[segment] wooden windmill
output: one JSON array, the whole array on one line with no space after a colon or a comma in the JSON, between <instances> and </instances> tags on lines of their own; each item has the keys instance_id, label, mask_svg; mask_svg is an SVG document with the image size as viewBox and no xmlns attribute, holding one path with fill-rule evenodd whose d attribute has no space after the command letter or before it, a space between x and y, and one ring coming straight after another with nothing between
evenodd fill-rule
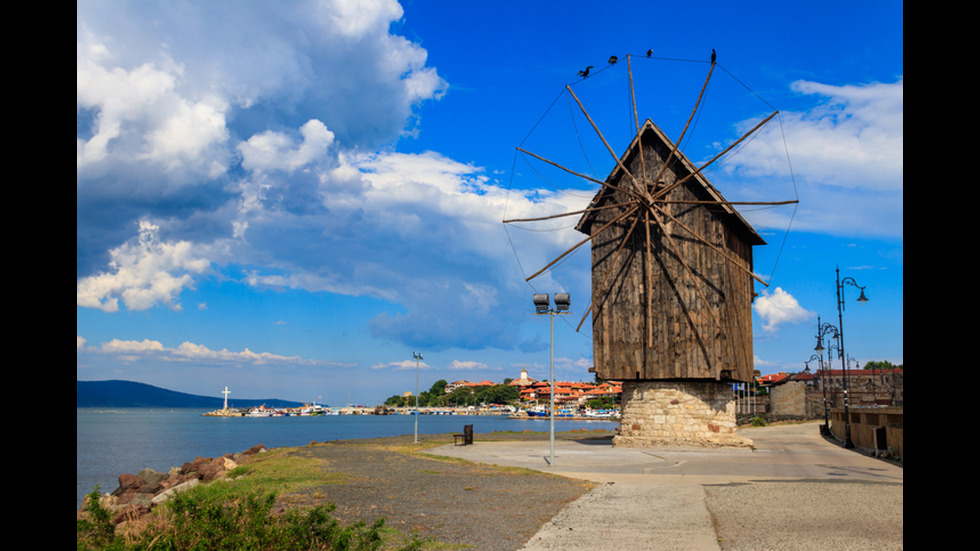
<instances>
[{"instance_id":1,"label":"wooden windmill","mask_svg":"<svg viewBox=\"0 0 980 551\"><path fill-rule=\"evenodd\" d=\"M735 204L773 205L797 202L791 201L738 203L728 202L703 174L704 170L776 116L774 112L708 162L696 167L678 148L696 112L715 67L714 57L697 102L677 142L672 141L650 119L640 125L636 110L631 67L629 81L637 133L624 153L616 155L570 86L566 87L616 163L604 182L576 172L527 150L519 151L601 186L586 209L557 216L581 216L576 229L587 236L528 279L536 277L583 244L592 242L592 301L581 322L591 313L593 321L594 370L599 378L628 381L704 380L717 381L751 381L753 372L751 303L754 297L754 281L768 285L753 272L753 247L766 243L735 209ZM553 216L504 222L540 220Z\"/></svg>"}]
</instances>

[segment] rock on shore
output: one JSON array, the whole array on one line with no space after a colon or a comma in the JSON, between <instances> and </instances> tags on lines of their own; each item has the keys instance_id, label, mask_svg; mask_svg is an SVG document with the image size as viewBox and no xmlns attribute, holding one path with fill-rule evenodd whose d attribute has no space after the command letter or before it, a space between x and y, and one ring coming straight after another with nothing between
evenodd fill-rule
<instances>
[{"instance_id":1,"label":"rock on shore","mask_svg":"<svg viewBox=\"0 0 980 551\"><path fill-rule=\"evenodd\" d=\"M99 499L100 505L113 513L113 523L118 524L128 519L140 516L149 512L157 505L165 502L178 492L189 489L201 483L220 479L245 459L255 454L265 452L266 448L262 443L237 454L226 454L217 458L199 457L178 467L172 467L166 474L150 469L145 469L136 474L123 474L118 477L119 486L112 492L104 494ZM86 498L77 514L78 519L85 515L90 507Z\"/></svg>"}]
</instances>

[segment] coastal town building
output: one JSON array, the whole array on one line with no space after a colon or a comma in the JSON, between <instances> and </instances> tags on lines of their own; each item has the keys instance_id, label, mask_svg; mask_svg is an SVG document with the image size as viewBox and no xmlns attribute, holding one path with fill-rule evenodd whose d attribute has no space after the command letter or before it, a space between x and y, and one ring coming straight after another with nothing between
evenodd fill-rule
<instances>
[{"instance_id":1,"label":"coastal town building","mask_svg":"<svg viewBox=\"0 0 980 551\"><path fill-rule=\"evenodd\" d=\"M538 381L529 377L526 368L522 368L521 374L519 378L512 380L509 384L516 386L522 389L530 386L538 382Z\"/></svg>"},{"instance_id":2,"label":"coastal town building","mask_svg":"<svg viewBox=\"0 0 980 551\"><path fill-rule=\"evenodd\" d=\"M568 381L555 381L555 401L557 407L584 407L589 400L597 398L603 398L618 404L622 389L622 384L614 381L608 381L600 383L572 382ZM519 378L510 380L506 384L519 388L520 402L545 404L550 403L551 389L551 383L547 381L539 381L528 376L526 368L522 370ZM479 387L499 384L489 381L473 382L461 380L446 384L445 391L448 394L461 387L472 388L475 392Z\"/></svg>"},{"instance_id":3,"label":"coastal town building","mask_svg":"<svg viewBox=\"0 0 980 551\"><path fill-rule=\"evenodd\" d=\"M904 403L904 378L903 369L850 369L846 371L839 369L805 371L787 377L786 381L803 382L807 387L807 401L821 401L825 390L829 407L843 407L845 391L846 390L852 407L869 406L891 406L902 407ZM845 385L845 375L848 380Z\"/></svg>"}]
</instances>

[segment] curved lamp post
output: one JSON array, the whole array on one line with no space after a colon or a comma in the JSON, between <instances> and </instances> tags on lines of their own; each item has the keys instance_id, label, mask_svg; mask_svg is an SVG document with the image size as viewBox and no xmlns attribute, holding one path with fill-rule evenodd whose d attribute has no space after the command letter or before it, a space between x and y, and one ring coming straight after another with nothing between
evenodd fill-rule
<instances>
[{"instance_id":1,"label":"curved lamp post","mask_svg":"<svg viewBox=\"0 0 980 551\"><path fill-rule=\"evenodd\" d=\"M816 360L818 363L818 369L821 373L820 378L823 395L824 424L820 430L821 434L825 434L829 432L829 411L826 388L827 384L825 367L823 361L822 352L820 355L814 354L807 360L805 362L805 371L809 372L809 362Z\"/></svg>"},{"instance_id":2,"label":"curved lamp post","mask_svg":"<svg viewBox=\"0 0 980 551\"><path fill-rule=\"evenodd\" d=\"M846 277L842 280L839 274L839 266L836 269L836 283L837 301L839 320L839 326L840 330L838 334L839 354L844 372L843 383L844 381L844 410L846 422L846 437L844 445L845 448L854 448L851 438L849 412L848 379L848 364L847 366L844 344L844 338L842 318L844 307L843 288L844 284L849 284L860 289L860 296L856 299L859 304L864 304L869 301L864 292L865 287L858 285L856 281L851 277Z\"/></svg>"},{"instance_id":3,"label":"curved lamp post","mask_svg":"<svg viewBox=\"0 0 980 551\"><path fill-rule=\"evenodd\" d=\"M549 465L554 465L554 452L555 438L554 433L555 401L554 356L554 314L570 314L570 295L567 293L556 293L554 296L555 308L551 309L550 298L548 294L533 294L533 300L535 307L535 315L549 315L551 320L551 343L550 376L551 385L550 402L550 460Z\"/></svg>"},{"instance_id":4,"label":"curved lamp post","mask_svg":"<svg viewBox=\"0 0 980 551\"><path fill-rule=\"evenodd\" d=\"M818 329L816 337L817 343L814 350L819 353L820 363L823 366L822 355L824 350L823 341L824 335L833 334L833 339L839 341L839 333L838 328L828 323L822 325L818 315ZM846 378L844 383L845 393L845 442L850 442L850 424L846 406L847 399L846 394ZM829 432L829 409L826 403L826 392L824 393L825 405L825 427ZM830 350L828 350L828 364L830 364L832 356ZM837 348L839 355L840 351L840 346L831 345L831 348ZM853 444L849 446L844 447L853 447Z\"/></svg>"}]
</instances>

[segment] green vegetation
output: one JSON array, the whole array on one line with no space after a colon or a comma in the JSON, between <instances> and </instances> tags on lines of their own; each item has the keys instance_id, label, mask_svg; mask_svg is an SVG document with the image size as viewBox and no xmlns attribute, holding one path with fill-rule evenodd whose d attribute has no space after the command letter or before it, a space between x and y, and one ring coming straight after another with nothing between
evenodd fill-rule
<instances>
[{"instance_id":1,"label":"green vegetation","mask_svg":"<svg viewBox=\"0 0 980 551\"><path fill-rule=\"evenodd\" d=\"M751 421L751 427L762 427L768 424L765 418L761 416L754 416Z\"/></svg>"},{"instance_id":2,"label":"green vegetation","mask_svg":"<svg viewBox=\"0 0 980 551\"><path fill-rule=\"evenodd\" d=\"M586 407L592 409L612 409L618 407L615 398L611 397L601 397L589 399L586 403Z\"/></svg>"},{"instance_id":3,"label":"green vegetation","mask_svg":"<svg viewBox=\"0 0 980 551\"><path fill-rule=\"evenodd\" d=\"M863 369L871 370L872 369L879 370L883 370L900 369L904 370L903 365L895 365L888 361L879 361L875 360L873 361L869 361L864 365Z\"/></svg>"},{"instance_id":4,"label":"green vegetation","mask_svg":"<svg viewBox=\"0 0 980 551\"><path fill-rule=\"evenodd\" d=\"M271 514L276 498L275 494L246 494L231 502L203 497L194 492L178 494L148 521L143 522L140 530L116 533L109 512L98 504L99 497L97 489L88 496L91 519L76 522L77 550L215 550L264 549L289 550L379 550L385 544L384 519L379 519L369 526L362 522L343 527L330 516L334 506L317 506L307 511L289 510L280 516ZM421 549L421 541L414 539L404 549Z\"/></svg>"},{"instance_id":5,"label":"green vegetation","mask_svg":"<svg viewBox=\"0 0 980 551\"><path fill-rule=\"evenodd\" d=\"M427 391L420 391L418 398L418 407L441 407L452 406L456 407L477 406L485 404L512 404L518 402L520 398L519 388L505 383L479 387L475 389L468 387L459 387L446 395L445 388L448 383L444 380L439 380ZM414 396L407 397L397 395L389 397L384 404L390 407L414 407L416 402Z\"/></svg>"},{"instance_id":6,"label":"green vegetation","mask_svg":"<svg viewBox=\"0 0 980 551\"><path fill-rule=\"evenodd\" d=\"M334 550L421 549L423 542L415 537L410 538L386 526L381 517L369 526L362 522L345 526L332 518L333 504L304 509L288 509L280 514L273 513L277 492L288 493L307 486L346 482L348 476L343 473L325 473L321 468L323 462L303 454L301 447L269 451L232 470L226 478L180 493L148 515L132 519L123 530L116 530L111 512L100 504L98 487L86 497L88 515L76 523L77 549L119 551L244 549L257 550Z\"/></svg>"}]
</instances>

